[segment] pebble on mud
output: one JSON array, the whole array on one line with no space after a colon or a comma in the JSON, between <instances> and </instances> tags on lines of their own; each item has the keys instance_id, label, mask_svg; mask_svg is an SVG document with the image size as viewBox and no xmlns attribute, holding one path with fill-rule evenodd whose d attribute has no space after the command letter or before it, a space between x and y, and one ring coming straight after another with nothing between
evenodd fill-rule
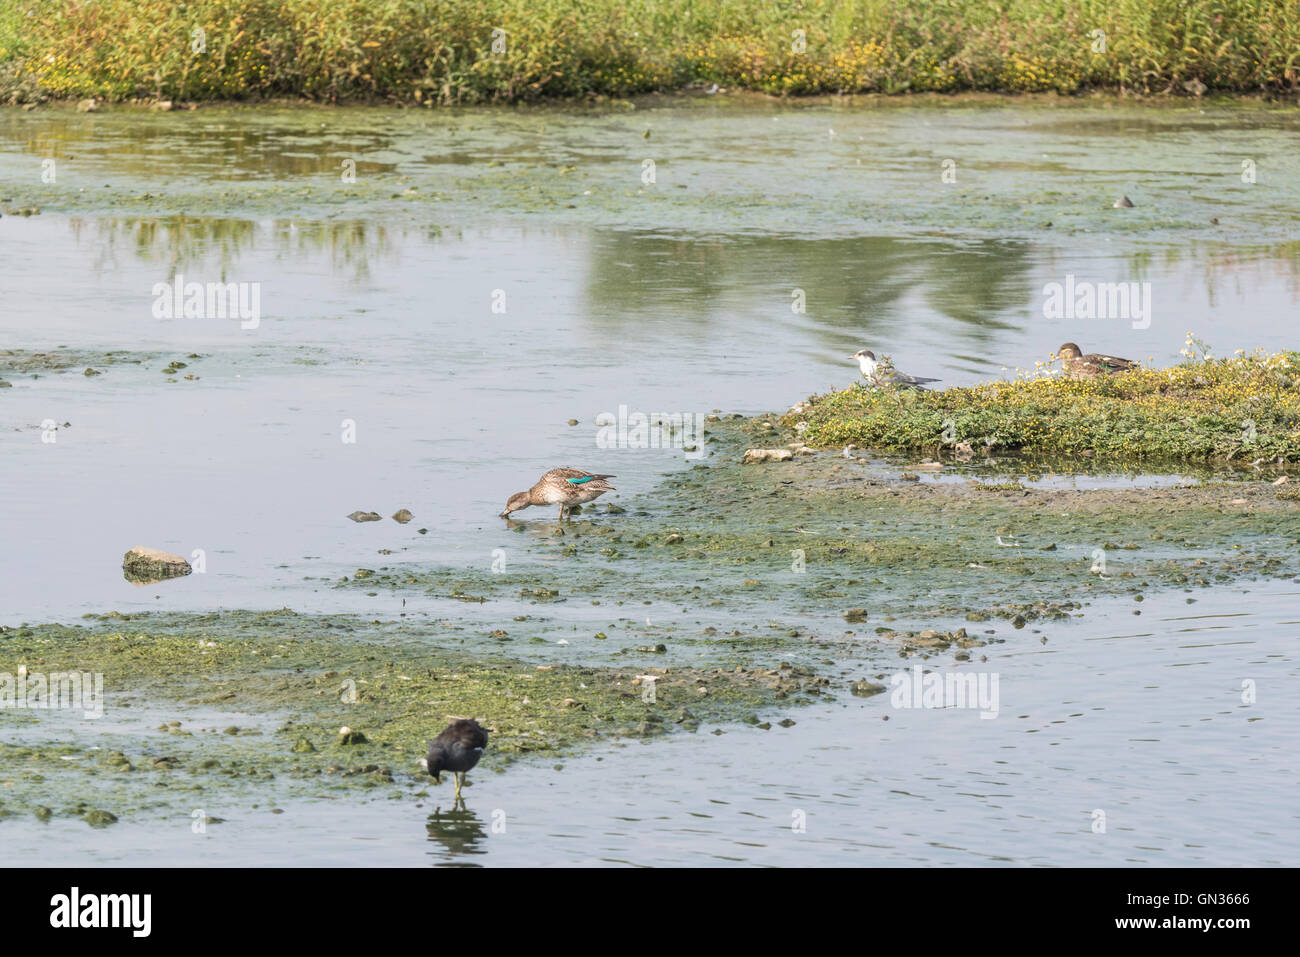
<instances>
[{"instance_id":1,"label":"pebble on mud","mask_svg":"<svg viewBox=\"0 0 1300 957\"><path fill-rule=\"evenodd\" d=\"M847 622L865 622L868 618L868 611L863 608L853 608L844 611L843 616Z\"/></svg>"},{"instance_id":2,"label":"pebble on mud","mask_svg":"<svg viewBox=\"0 0 1300 957\"><path fill-rule=\"evenodd\" d=\"M369 741L362 732L353 730L345 726L340 729L338 736L337 744L341 746L346 746L364 744Z\"/></svg>"},{"instance_id":3,"label":"pebble on mud","mask_svg":"<svg viewBox=\"0 0 1300 957\"><path fill-rule=\"evenodd\" d=\"M789 449L750 449L745 452L742 460L742 464L753 464L771 461L791 461L795 454Z\"/></svg>"}]
</instances>

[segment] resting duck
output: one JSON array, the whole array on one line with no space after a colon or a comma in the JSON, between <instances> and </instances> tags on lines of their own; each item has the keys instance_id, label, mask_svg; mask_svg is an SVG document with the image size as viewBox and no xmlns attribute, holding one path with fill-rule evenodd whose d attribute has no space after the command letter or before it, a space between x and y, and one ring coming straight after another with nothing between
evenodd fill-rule
<instances>
[{"instance_id":1,"label":"resting duck","mask_svg":"<svg viewBox=\"0 0 1300 957\"><path fill-rule=\"evenodd\" d=\"M1133 360L1095 353L1082 354L1079 346L1074 343L1066 343L1057 350L1057 356L1061 359L1063 368L1068 376L1073 379L1088 379L1128 371L1138 366Z\"/></svg>"}]
</instances>

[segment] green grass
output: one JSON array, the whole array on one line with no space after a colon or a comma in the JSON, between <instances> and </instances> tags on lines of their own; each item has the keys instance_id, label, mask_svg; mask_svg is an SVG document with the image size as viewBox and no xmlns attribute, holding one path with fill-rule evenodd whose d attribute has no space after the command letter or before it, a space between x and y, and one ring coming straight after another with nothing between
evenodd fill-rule
<instances>
[{"instance_id":1,"label":"green grass","mask_svg":"<svg viewBox=\"0 0 1300 957\"><path fill-rule=\"evenodd\" d=\"M781 94L978 90L1068 93L1087 88L1182 93L1185 83L1203 83L1210 91L1282 93L1300 89L1300 5L1291 0L807 0L250 0L4 0L0 5L0 101L74 97L205 99L296 96L325 101L383 99L415 103L452 103L629 94L676 88L695 82ZM493 30L504 30L505 50L492 49ZM193 51L197 29L204 30L204 51ZM1104 52L1093 31L1105 31Z\"/></svg>"},{"instance_id":2,"label":"green grass","mask_svg":"<svg viewBox=\"0 0 1300 957\"><path fill-rule=\"evenodd\" d=\"M1300 351L1241 355L1228 359L1196 359L1165 369L1142 369L1096 380L1070 381L1056 373L935 392L873 390L857 387L811 400L812 406L786 416L786 425L807 421L803 437L812 446L833 447L850 444L889 452L953 451L957 443L969 442L976 455L984 450L1120 460L1236 461L1244 464L1258 459L1300 462Z\"/></svg>"}]
</instances>

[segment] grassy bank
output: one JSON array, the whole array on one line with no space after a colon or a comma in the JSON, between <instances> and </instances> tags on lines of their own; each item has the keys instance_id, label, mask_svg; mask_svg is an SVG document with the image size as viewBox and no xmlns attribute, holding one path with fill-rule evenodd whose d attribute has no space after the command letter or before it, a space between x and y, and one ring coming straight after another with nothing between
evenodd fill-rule
<instances>
[{"instance_id":1,"label":"grassy bank","mask_svg":"<svg viewBox=\"0 0 1300 957\"><path fill-rule=\"evenodd\" d=\"M787 415L788 424L805 421L804 439L812 446L831 447L851 444L866 448L904 452L955 452L960 443L969 443L971 453L1019 451L1038 454L1118 460L1235 461L1300 461L1300 352L1242 355L1227 359L1202 358L1165 369L1143 369L1097 380L1071 381L1054 374L934 392L898 392L857 387L811 400L807 408Z\"/></svg>"},{"instance_id":2,"label":"grassy bank","mask_svg":"<svg viewBox=\"0 0 1300 957\"><path fill-rule=\"evenodd\" d=\"M11 0L0 7L0 100L25 101L51 97L159 98L195 100L296 95L321 100L384 98L413 103L449 103L637 93L701 83L781 94L929 91L1074 91L1091 88L1146 92L1293 92L1300 87L1300 6L1292 0L986 0L903 3L898 0L713 0L585 0L197 0L179 5L166 0Z\"/></svg>"}]
</instances>

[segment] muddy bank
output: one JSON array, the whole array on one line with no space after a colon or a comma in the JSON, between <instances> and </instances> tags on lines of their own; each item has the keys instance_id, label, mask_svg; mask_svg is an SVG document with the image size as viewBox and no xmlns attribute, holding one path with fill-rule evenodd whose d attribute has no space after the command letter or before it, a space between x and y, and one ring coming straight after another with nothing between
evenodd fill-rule
<instances>
[{"instance_id":1,"label":"muddy bank","mask_svg":"<svg viewBox=\"0 0 1300 957\"><path fill-rule=\"evenodd\" d=\"M378 562L334 583L334 588L363 589L369 596L416 596L527 616L531 627L560 636L570 603L598 606L609 642L585 642L584 654L609 655L632 641L639 630L638 602L670 603L681 610L675 617L656 610L673 652L697 654L729 637L747 651L815 640L852 641L865 629L845 626L845 609L867 608L872 629L956 627L971 613L991 618L1039 617L1025 610L1165 588L1196 588L1244 578L1288 576L1300 571L1293 546L1300 541L1300 507L1293 484L1273 485L1271 472L1262 480L1184 482L1173 486L1076 488L1029 484L1001 465L950 465L937 472L907 473L913 462L822 453L759 465L741 465L744 450L761 438L764 446L794 438L768 417L710 423L710 462L670 476L651 494L626 506L596 504L564 528L542 520L511 523L531 562L481 568Z\"/></svg>"},{"instance_id":2,"label":"muddy bank","mask_svg":"<svg viewBox=\"0 0 1300 957\"><path fill-rule=\"evenodd\" d=\"M87 815L98 809L121 818L142 813L183 814L193 802L230 805L383 788L394 797L425 797L433 784L417 765L427 743L452 716L478 716L491 733L490 753L476 773L497 773L523 754L564 755L596 739L649 738L678 731L695 732L743 720L760 723L759 713L779 701L790 704L821 699L829 682L798 666L666 669L639 663L621 667L538 666L503 656L444 648L436 626L368 623L340 616L321 618L282 612L186 616L104 615L81 626L8 626L0 629L0 674L16 677L75 671L103 675L105 714L99 719L86 718L80 709L0 709L5 729L0 814ZM73 801L87 792L87 777L93 781L93 801Z\"/></svg>"},{"instance_id":3,"label":"muddy bank","mask_svg":"<svg viewBox=\"0 0 1300 957\"><path fill-rule=\"evenodd\" d=\"M75 626L7 624L0 631L0 675L77 671L104 675L106 715L97 721L66 710L1 710L6 732L1 813L75 816L100 825L126 818L367 793L398 799L442 801L416 765L427 741L452 716L476 716L491 730L491 748L477 774L501 772L516 758L570 754L597 741L651 738L676 731L721 733L742 720L777 730L788 706L851 694L870 697L901 657L954 669L986 661L1000 642L1058 640L1096 600L1129 602L1138 616L1148 592L1204 588L1215 584L1299 575L1300 503L1287 487L1256 481L1199 482L1160 488L1033 488L1006 471L977 465L959 482L941 472L903 479L907 463L821 453L753 466L741 461L758 434L774 445L791 436L764 418L712 421L706 437L710 457L623 504L595 504L562 528L547 518L510 522L506 568L438 565L392 552L328 585L363 592L387 620L250 611L178 615L105 613ZM82 798L87 775L96 781L94 802Z\"/></svg>"},{"instance_id":4,"label":"muddy bank","mask_svg":"<svg viewBox=\"0 0 1300 957\"><path fill-rule=\"evenodd\" d=\"M121 349L104 351L60 348L52 351L9 349L0 350L0 377L39 379L42 375L80 373L87 377L101 375L117 366L130 366L150 368L163 358L160 354ZM173 359L160 369L167 376L177 376L192 363L205 358L195 352ZM197 377L192 372L184 374L184 378L193 380Z\"/></svg>"}]
</instances>

